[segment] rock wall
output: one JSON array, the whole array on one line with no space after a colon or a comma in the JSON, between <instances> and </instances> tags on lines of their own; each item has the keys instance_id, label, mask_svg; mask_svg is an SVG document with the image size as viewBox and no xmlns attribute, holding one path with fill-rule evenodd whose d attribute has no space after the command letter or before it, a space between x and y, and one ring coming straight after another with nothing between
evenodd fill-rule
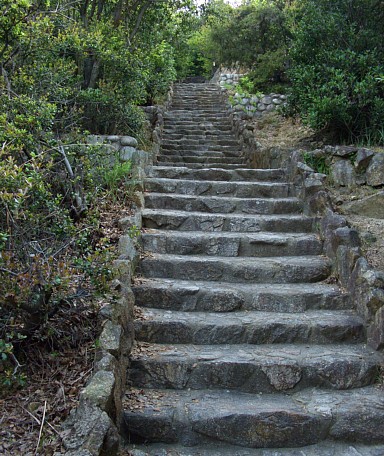
<instances>
[{"instance_id":1,"label":"rock wall","mask_svg":"<svg viewBox=\"0 0 384 456\"><path fill-rule=\"evenodd\" d=\"M151 161L153 154L139 150L137 140L129 136L91 136L88 144L98 145L104 155L105 163L112 165L116 160L123 162L130 160L132 164L132 174L137 191L133 195L133 204L134 214L119 220L119 224L125 234L120 239L118 248L119 258L112 263L115 278L111 285L111 298L109 303L101 309L100 316L102 323L102 331L99 338L99 346L93 374L86 386L80 394L78 407L73 411L64 426L63 443L67 451L64 456L114 456L118 454L120 439L119 430L121 425L122 403L126 388L126 377L129 356L134 342L133 314L134 304L134 297L131 287L132 278L138 261L138 235L142 225L140 209L143 205L142 191L143 187L144 169Z\"/></svg>"},{"instance_id":2,"label":"rock wall","mask_svg":"<svg viewBox=\"0 0 384 456\"><path fill-rule=\"evenodd\" d=\"M287 97L285 95L272 93L267 95L253 96L247 97L235 92L234 98L229 101L230 105L229 109L234 115L239 117L242 119L249 119L262 116L264 113L268 113L275 110L280 107L285 106Z\"/></svg>"},{"instance_id":3,"label":"rock wall","mask_svg":"<svg viewBox=\"0 0 384 456\"><path fill-rule=\"evenodd\" d=\"M297 195L305 201L305 212L309 215L318 217L318 224L319 232L324 242L324 254L333 260L333 272L334 276L349 295L357 311L367 322L367 338L368 344L377 350L382 350L384 346L384 272L376 270L369 265L361 250L361 240L358 232L349 226L345 217L334 212L329 195L324 185L326 175L317 173L310 167L304 163L304 152L297 151L292 154L289 167L291 180L295 185ZM341 153L341 148L336 148L336 153Z\"/></svg>"},{"instance_id":4,"label":"rock wall","mask_svg":"<svg viewBox=\"0 0 384 456\"><path fill-rule=\"evenodd\" d=\"M284 106L287 98L286 95L273 93L267 94L262 94L249 96L245 96L240 93L235 93L233 97L229 97L227 103L228 103L229 111L242 119L249 119L261 116L265 113L274 111L279 107ZM211 81L219 85L224 91L231 90L235 90L241 78L247 74L237 70L219 69L215 74Z\"/></svg>"}]
</instances>

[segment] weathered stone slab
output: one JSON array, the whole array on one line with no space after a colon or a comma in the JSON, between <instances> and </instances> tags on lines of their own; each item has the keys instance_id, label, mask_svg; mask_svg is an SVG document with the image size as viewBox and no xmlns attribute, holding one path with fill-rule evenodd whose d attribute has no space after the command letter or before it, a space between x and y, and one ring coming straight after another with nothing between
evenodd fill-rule
<instances>
[{"instance_id":1,"label":"weathered stone slab","mask_svg":"<svg viewBox=\"0 0 384 456\"><path fill-rule=\"evenodd\" d=\"M269 393L280 391L285 386L287 390L319 386L336 389L345 389L362 387L371 384L376 375L377 369L381 362L381 356L376 352L359 345L346 345L306 346L304 351L300 345L280 345L278 351L276 345L263 345L255 347L247 345L224 345L220 346L204 345L164 345L158 346L154 344L151 349L147 349L144 354L132 355L131 379L135 387L167 388L178 389L202 389L206 388L219 389L228 389L252 393ZM293 368L297 382L293 385ZM273 374L279 372L278 379Z\"/></svg>"},{"instance_id":2,"label":"weathered stone slab","mask_svg":"<svg viewBox=\"0 0 384 456\"><path fill-rule=\"evenodd\" d=\"M228 196L227 197L217 196L206 196L202 195L198 196L178 194L152 193L145 194L145 206L149 209L161 207L164 209L171 209L179 211L215 213L227 214L231 213L242 214L278 214L297 213L302 207L302 202L296 198L244 198Z\"/></svg>"},{"instance_id":3,"label":"weathered stone slab","mask_svg":"<svg viewBox=\"0 0 384 456\"><path fill-rule=\"evenodd\" d=\"M147 252L174 254L203 254L209 256L247 256L252 257L267 256L298 255L314 255L322 253L322 243L316 235L289 233L258 233L254 234L232 233L228 232L224 233L212 233L198 232L191 238L190 233L181 231L173 232L157 230L151 232L147 232L142 235L143 246Z\"/></svg>"},{"instance_id":4,"label":"weathered stone slab","mask_svg":"<svg viewBox=\"0 0 384 456\"><path fill-rule=\"evenodd\" d=\"M145 258L141 261L140 268L141 273L147 277L160 277L177 279L223 281L245 283L249 282L258 283L264 282L275 283L285 283L314 282L324 280L331 272L329 261L322 257L318 256L260 258L256 261L251 258L230 258L189 256L160 254L154 254L149 258Z\"/></svg>"},{"instance_id":5,"label":"weathered stone slab","mask_svg":"<svg viewBox=\"0 0 384 456\"><path fill-rule=\"evenodd\" d=\"M147 404L138 411L130 410L125 411L126 431L132 442L139 436L148 436L149 441L177 442L189 446L199 444L201 453L196 453L193 448L180 448L181 454L189 455L206 454L216 456L220 454L237 455L283 456L320 455L380 455L373 446L362 453L348 452L354 446L342 446L337 442L318 444L328 438L352 442L358 441L362 444L372 444L383 438L383 400L378 389L372 388L365 388L359 391L338 392L311 390L289 396L280 394L270 395L257 395L220 391L184 391L146 390L142 392ZM265 448L255 454L250 448ZM357 403L361 412L353 414ZM145 432L144 427L147 422L152 424ZM315 443L320 445L307 448L304 446ZM334 453L335 448L344 452ZM224 443L237 446L223 446ZM350 419L351 425L349 429L347 424ZM324 449L325 453L314 450ZM266 448L274 448L270 453ZM303 447L296 450L291 447Z\"/></svg>"},{"instance_id":6,"label":"weathered stone slab","mask_svg":"<svg viewBox=\"0 0 384 456\"><path fill-rule=\"evenodd\" d=\"M384 153L376 153L372 159L368 167L366 172L367 184L374 187L380 186L384 185Z\"/></svg>"},{"instance_id":7,"label":"weathered stone slab","mask_svg":"<svg viewBox=\"0 0 384 456\"><path fill-rule=\"evenodd\" d=\"M272 287L268 284L239 284L203 282L193 281L195 282L165 279L143 280L133 288L136 299L136 304L140 306L173 310L189 311L228 312L240 309L247 310L293 313L319 309L346 309L350 305L348 295L340 291L337 287L325 284L276 284Z\"/></svg>"},{"instance_id":8,"label":"weathered stone slab","mask_svg":"<svg viewBox=\"0 0 384 456\"><path fill-rule=\"evenodd\" d=\"M251 344L310 343L325 344L343 342L355 343L364 341L365 331L362 319L348 312L326 311L316 311L297 314L253 311L243 312L238 311L217 313L207 312L185 312L156 309L142 309L142 318L135 322L137 340L154 343L212 345L227 344Z\"/></svg>"},{"instance_id":9,"label":"weathered stone slab","mask_svg":"<svg viewBox=\"0 0 384 456\"><path fill-rule=\"evenodd\" d=\"M288 196L289 186L287 183L253 182L242 182L198 181L178 179L152 178L145 180L145 185L146 191L161 193L174 193L188 195L198 196L202 195L207 196L220 196L225 197L230 196L240 198L251 198L272 197L276 198Z\"/></svg>"},{"instance_id":10,"label":"weathered stone slab","mask_svg":"<svg viewBox=\"0 0 384 456\"><path fill-rule=\"evenodd\" d=\"M144 209L142 213L145 223L148 228L153 228L189 231L208 231L257 232L261 231L296 232L307 232L311 231L314 223L314 219L300 215L257 215L259 216L244 214L245 215L220 213L218 214L206 214L199 212L192 212L162 209Z\"/></svg>"},{"instance_id":11,"label":"weathered stone slab","mask_svg":"<svg viewBox=\"0 0 384 456\"><path fill-rule=\"evenodd\" d=\"M342 208L344 213L350 214L354 214L362 216L380 219L384 219L384 191L380 191L375 194L350 203L344 204Z\"/></svg>"}]
</instances>

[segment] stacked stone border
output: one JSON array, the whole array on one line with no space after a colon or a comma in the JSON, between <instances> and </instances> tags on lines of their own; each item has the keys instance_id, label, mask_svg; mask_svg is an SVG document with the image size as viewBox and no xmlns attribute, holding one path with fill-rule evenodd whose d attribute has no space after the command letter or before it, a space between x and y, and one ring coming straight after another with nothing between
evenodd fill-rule
<instances>
[{"instance_id":1,"label":"stacked stone border","mask_svg":"<svg viewBox=\"0 0 384 456\"><path fill-rule=\"evenodd\" d=\"M123 162L128 160L132 162L132 173L135 190L132 196L133 202L133 214L118 220L124 234L119 240L118 250L119 256L112 264L115 278L111 285L112 298L108 305L101 309L102 331L99 338L97 358L92 376L80 393L79 404L64 424L62 436L65 450L64 456L117 456L120 446L120 431L122 417L123 399L126 389L126 376L129 365L129 358L134 342L134 297L131 287L132 281L139 258L140 243L138 234L142 227L142 216L145 169L150 165L159 151L161 134L164 122L163 113L167 108L172 96L172 89L163 108L157 106L144 109L150 122L153 148L148 152L139 150L137 140L129 136L93 136L89 138L89 145L100 145L106 156L106 163L110 165L117 159ZM54 456L62 456L57 452Z\"/></svg>"},{"instance_id":2,"label":"stacked stone border","mask_svg":"<svg viewBox=\"0 0 384 456\"><path fill-rule=\"evenodd\" d=\"M259 117L265 114L276 110L286 104L287 97L283 94L272 93L268 94L250 95L246 95L239 93L235 93L233 97L226 99L228 108L231 113L243 119L249 119ZM248 73L235 69L219 68L211 80L211 82L219 85L224 92L229 89L235 91L240 79Z\"/></svg>"},{"instance_id":3,"label":"stacked stone border","mask_svg":"<svg viewBox=\"0 0 384 456\"><path fill-rule=\"evenodd\" d=\"M302 151L294 151L291 156L289 167L289 176L299 197L303 199L305 206L305 213L319 218L317 228L321 237L324 241L324 254L332 260L334 277L348 294L358 313L367 322L367 343L376 350L384 349L384 273L375 269L369 265L361 250L361 239L358 231L350 227L345 217L336 213L333 209L330 197L324 185L326 175L318 173L304 163Z\"/></svg>"}]
</instances>

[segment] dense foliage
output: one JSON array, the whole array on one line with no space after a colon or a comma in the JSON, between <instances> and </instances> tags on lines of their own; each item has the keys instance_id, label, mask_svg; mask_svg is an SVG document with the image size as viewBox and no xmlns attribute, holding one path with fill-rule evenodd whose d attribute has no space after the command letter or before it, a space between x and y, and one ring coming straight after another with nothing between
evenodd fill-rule
<instances>
[{"instance_id":1,"label":"dense foliage","mask_svg":"<svg viewBox=\"0 0 384 456\"><path fill-rule=\"evenodd\" d=\"M297 3L293 16L293 37L290 53L291 64L290 75L292 84L291 97L291 111L299 114L312 127L318 129L326 128L334 131L340 139L384 144L384 10L382 2L375 0L358 0L352 2L348 0L305 0Z\"/></svg>"},{"instance_id":2,"label":"dense foliage","mask_svg":"<svg viewBox=\"0 0 384 456\"><path fill-rule=\"evenodd\" d=\"M129 134L141 139L144 117L139 106L154 102L164 95L177 75L175 56L180 51L178 47L187 41L187 30L194 13L188 0L153 1L149 0L0 0L0 266L0 386L14 383L20 372L15 351L22 341L37 337L44 340L50 331L47 321L72 296L78 295L87 282L94 288L102 289L110 273L107 265L111 246L100 235L99 207L109 194L111 202L124 198L133 187L129 178L129 164L116 164L108 170L98 147L84 146L86 134Z\"/></svg>"}]
</instances>

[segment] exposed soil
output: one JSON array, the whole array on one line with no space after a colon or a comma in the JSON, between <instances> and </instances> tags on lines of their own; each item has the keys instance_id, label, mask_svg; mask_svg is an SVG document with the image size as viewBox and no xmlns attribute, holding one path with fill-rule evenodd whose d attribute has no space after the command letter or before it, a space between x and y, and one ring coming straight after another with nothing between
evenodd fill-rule
<instances>
[{"instance_id":1,"label":"exposed soil","mask_svg":"<svg viewBox=\"0 0 384 456\"><path fill-rule=\"evenodd\" d=\"M315 149L323 144L316 136L313 130L303 125L299 120L291 118L285 118L275 112L270 112L272 113L265 114L261 117L257 118L253 121L255 128L254 132L257 140L263 147L279 147L284 149L289 148Z\"/></svg>"}]
</instances>

